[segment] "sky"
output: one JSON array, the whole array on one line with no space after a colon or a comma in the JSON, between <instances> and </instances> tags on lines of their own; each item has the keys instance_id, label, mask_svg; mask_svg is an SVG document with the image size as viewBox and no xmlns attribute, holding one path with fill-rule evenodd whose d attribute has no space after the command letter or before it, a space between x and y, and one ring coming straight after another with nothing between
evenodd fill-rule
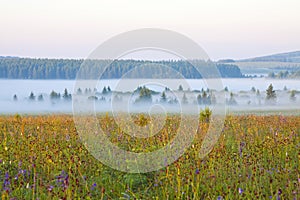
<instances>
[{"instance_id":1,"label":"sky","mask_svg":"<svg viewBox=\"0 0 300 200\"><path fill-rule=\"evenodd\" d=\"M158 28L171 30L183 34L198 43L206 52L212 60L228 58L239 59L266 55L276 53L300 50L300 0L150 0L84 0L79 1L75 0L0 0L0 56L14 56L40 58L86 58L98 45L114 36L127 31L143 28Z\"/></svg>"}]
</instances>

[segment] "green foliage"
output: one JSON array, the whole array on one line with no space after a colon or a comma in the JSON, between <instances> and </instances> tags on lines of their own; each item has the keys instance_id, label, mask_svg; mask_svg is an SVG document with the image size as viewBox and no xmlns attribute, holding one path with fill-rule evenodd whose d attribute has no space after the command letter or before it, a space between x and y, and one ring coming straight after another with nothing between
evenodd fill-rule
<instances>
[{"instance_id":1,"label":"green foliage","mask_svg":"<svg viewBox=\"0 0 300 200\"><path fill-rule=\"evenodd\" d=\"M276 97L277 99L276 94L274 89L273 91L273 86L274 85L270 84L266 91L266 99L267 103L275 103L276 101Z\"/></svg>"},{"instance_id":2,"label":"green foliage","mask_svg":"<svg viewBox=\"0 0 300 200\"><path fill-rule=\"evenodd\" d=\"M207 92L203 90L202 95L200 93L197 97L197 103L200 105L209 105L214 104L216 103L216 99L214 95L211 93L209 96Z\"/></svg>"},{"instance_id":3,"label":"green foliage","mask_svg":"<svg viewBox=\"0 0 300 200\"><path fill-rule=\"evenodd\" d=\"M50 99L53 100L59 100L61 96L60 93L58 93L53 90L52 91L50 94Z\"/></svg>"},{"instance_id":4,"label":"green foliage","mask_svg":"<svg viewBox=\"0 0 300 200\"><path fill-rule=\"evenodd\" d=\"M64 100L68 101L72 99L72 95L68 93L67 89L65 88L64 92L63 97Z\"/></svg>"},{"instance_id":5,"label":"green foliage","mask_svg":"<svg viewBox=\"0 0 300 200\"><path fill-rule=\"evenodd\" d=\"M142 174L125 174L123 177L124 183L126 183L129 187L131 189L134 191L136 191L138 188L143 187L147 187L148 183L148 180L146 175Z\"/></svg>"},{"instance_id":6,"label":"green foliage","mask_svg":"<svg viewBox=\"0 0 300 200\"><path fill-rule=\"evenodd\" d=\"M290 72L286 70L285 71L281 71L276 74L274 72L270 72L268 75L269 78L286 79L289 78L300 78L300 70L294 70Z\"/></svg>"},{"instance_id":7,"label":"green foliage","mask_svg":"<svg viewBox=\"0 0 300 200\"><path fill-rule=\"evenodd\" d=\"M205 109L200 112L200 122L204 122L209 123L212 113L212 112L207 106Z\"/></svg>"},{"instance_id":8,"label":"green foliage","mask_svg":"<svg viewBox=\"0 0 300 200\"><path fill-rule=\"evenodd\" d=\"M139 88L138 89L139 93L139 97L137 98L135 102L138 103L152 103L152 97L151 90L144 86Z\"/></svg>"}]
</instances>

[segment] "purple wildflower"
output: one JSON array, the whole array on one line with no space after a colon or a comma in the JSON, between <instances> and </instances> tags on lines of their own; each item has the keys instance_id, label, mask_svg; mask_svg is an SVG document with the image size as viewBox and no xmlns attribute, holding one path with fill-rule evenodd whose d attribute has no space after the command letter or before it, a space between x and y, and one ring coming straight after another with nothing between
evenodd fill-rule
<instances>
[{"instance_id":1,"label":"purple wildflower","mask_svg":"<svg viewBox=\"0 0 300 200\"><path fill-rule=\"evenodd\" d=\"M240 146L239 151L240 157L242 157L243 148L245 147L245 142L240 142Z\"/></svg>"},{"instance_id":2,"label":"purple wildflower","mask_svg":"<svg viewBox=\"0 0 300 200\"><path fill-rule=\"evenodd\" d=\"M48 187L48 191L50 191L51 192L54 188L55 187L51 185Z\"/></svg>"},{"instance_id":3,"label":"purple wildflower","mask_svg":"<svg viewBox=\"0 0 300 200\"><path fill-rule=\"evenodd\" d=\"M65 190L68 186L69 184L69 177L67 173L63 170L62 171L56 178L57 179L56 181L58 184L59 185Z\"/></svg>"},{"instance_id":4,"label":"purple wildflower","mask_svg":"<svg viewBox=\"0 0 300 200\"><path fill-rule=\"evenodd\" d=\"M276 199L276 200L280 200L280 196L278 195Z\"/></svg>"},{"instance_id":5,"label":"purple wildflower","mask_svg":"<svg viewBox=\"0 0 300 200\"><path fill-rule=\"evenodd\" d=\"M245 191L241 188L238 188L239 195L240 194L241 194Z\"/></svg>"},{"instance_id":6,"label":"purple wildflower","mask_svg":"<svg viewBox=\"0 0 300 200\"><path fill-rule=\"evenodd\" d=\"M92 187L91 185L91 190L94 190L96 188L97 184L95 183L93 183Z\"/></svg>"},{"instance_id":7,"label":"purple wildflower","mask_svg":"<svg viewBox=\"0 0 300 200\"><path fill-rule=\"evenodd\" d=\"M198 169L196 169L195 173L198 174L200 173L200 170Z\"/></svg>"},{"instance_id":8,"label":"purple wildflower","mask_svg":"<svg viewBox=\"0 0 300 200\"><path fill-rule=\"evenodd\" d=\"M5 177L3 184L3 190L8 192L10 190L10 186L9 188L10 184L9 178L9 174L10 173L6 172Z\"/></svg>"}]
</instances>

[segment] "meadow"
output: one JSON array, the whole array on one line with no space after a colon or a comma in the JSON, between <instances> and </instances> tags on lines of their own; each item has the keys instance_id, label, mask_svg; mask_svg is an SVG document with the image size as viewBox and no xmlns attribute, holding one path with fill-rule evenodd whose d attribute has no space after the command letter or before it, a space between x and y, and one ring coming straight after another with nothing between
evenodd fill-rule
<instances>
[{"instance_id":1,"label":"meadow","mask_svg":"<svg viewBox=\"0 0 300 200\"><path fill-rule=\"evenodd\" d=\"M199 128L193 143L181 157L174 163L158 171L136 174L125 173L109 168L91 156L81 142L77 132L71 115L61 115L25 116L15 115L13 116L0 116L0 194L3 199L198 199L300 199L300 117L275 115L262 116L250 115L230 115L226 117L225 124L221 136L211 152L204 158L199 158L201 143L209 125L208 120L199 119ZM110 115L99 116L99 120L109 128L111 141L125 149L138 152L143 151L150 151L161 147L173 137L176 132L173 128L178 122L178 116L170 116L166 119L168 123L156 136L145 139L137 140L123 133L116 126L113 119ZM148 118L137 116L132 118L137 123L147 123ZM187 119L185 120L186 131L190 131ZM122 140L118 139L122 134Z\"/></svg>"}]
</instances>

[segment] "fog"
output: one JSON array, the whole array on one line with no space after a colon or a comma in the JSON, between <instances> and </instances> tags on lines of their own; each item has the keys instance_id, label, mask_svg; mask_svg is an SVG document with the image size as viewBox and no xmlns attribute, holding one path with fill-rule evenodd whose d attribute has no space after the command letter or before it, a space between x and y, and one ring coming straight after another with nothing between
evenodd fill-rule
<instances>
[{"instance_id":1,"label":"fog","mask_svg":"<svg viewBox=\"0 0 300 200\"><path fill-rule=\"evenodd\" d=\"M195 114L207 107L222 113L224 109L227 113L234 112L246 112L250 111L259 113L263 111L294 111L300 109L300 80L277 80L258 78L256 79L222 79L223 87L227 87L228 91L222 89L216 90L212 87L208 87L209 84L203 80L177 80L171 79L163 84L154 80L148 81L126 80L122 82L119 80L102 80L97 82L95 89L91 89L86 93L85 88L82 88L82 95L77 95L77 89L74 85L74 81L58 80L0 80L0 87L2 94L0 97L0 114L12 114L16 113L25 114L46 114L50 113L71 114L77 107L85 112L117 112L136 113L140 112L147 113L172 113ZM132 92L139 87L144 85L152 91L151 98L151 102L138 102L139 92ZM276 100L271 104L266 101L266 89L272 82L276 95ZM197 97L204 92L209 96L214 96L216 102L205 103L198 102ZM72 100L64 100L63 95L65 87L72 96ZM52 90L61 94L60 98L55 100L51 99L50 94ZM109 93L103 94L103 88L108 86L112 89ZM29 97L30 92L34 93L35 99L30 101ZM291 90L295 90L295 98L291 99ZM38 100L39 95L43 95L43 101ZM165 92L165 99L162 101L162 92ZM179 85L182 85L182 91L178 91ZM184 94L186 97L186 102L182 102ZM15 93L17 97L17 100L12 99ZM236 103L229 102L232 97Z\"/></svg>"}]
</instances>

